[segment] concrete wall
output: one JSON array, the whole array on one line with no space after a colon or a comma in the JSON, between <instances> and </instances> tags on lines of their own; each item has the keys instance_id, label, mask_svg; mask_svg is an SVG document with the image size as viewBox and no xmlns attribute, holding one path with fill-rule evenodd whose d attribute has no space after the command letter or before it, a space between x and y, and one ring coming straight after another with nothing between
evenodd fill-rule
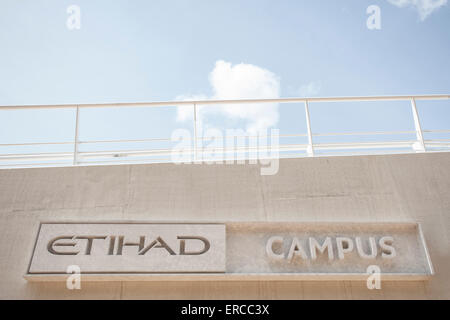
<instances>
[{"instance_id":1,"label":"concrete wall","mask_svg":"<svg viewBox=\"0 0 450 320\"><path fill-rule=\"evenodd\" d=\"M183 165L163 164L30 169L0 170L0 298L44 299L49 298L146 299L335 299L450 298L450 153L290 159L281 160L279 174L272 176L261 176L257 165ZM28 265L39 223L43 221L147 220L242 221L411 221L421 222L436 274L430 281L396 282L382 282L382 290L368 290L364 282L343 281L327 282L143 282L82 282L82 290L67 290L64 283L27 283L23 278Z\"/></svg>"}]
</instances>

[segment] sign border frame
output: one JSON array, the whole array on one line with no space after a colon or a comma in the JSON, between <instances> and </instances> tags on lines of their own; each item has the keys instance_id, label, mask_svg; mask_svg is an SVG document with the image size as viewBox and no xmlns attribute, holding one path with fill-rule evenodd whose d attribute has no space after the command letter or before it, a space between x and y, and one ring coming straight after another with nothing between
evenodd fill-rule
<instances>
[{"instance_id":1,"label":"sign border frame","mask_svg":"<svg viewBox=\"0 0 450 320\"><path fill-rule=\"evenodd\" d=\"M40 221L38 230L35 236L33 248L27 269L23 278L30 282L60 281L64 281L72 274L51 272L45 273L31 273L30 270L42 224L172 224L215 225L225 225L225 251L226 249L227 224L281 224L285 223L310 224L354 224L391 225L395 224L400 225L413 225L416 227L420 243L423 247L429 273L381 273L380 277L382 281L423 281L429 280L435 273L435 272L420 222L408 221L391 221L387 222L371 221L261 221L179 221L131 220L80 221L70 220L54 221ZM364 273L229 273L225 272L185 272L183 273L175 272L89 272L80 274L82 281L366 281L368 275Z\"/></svg>"}]
</instances>

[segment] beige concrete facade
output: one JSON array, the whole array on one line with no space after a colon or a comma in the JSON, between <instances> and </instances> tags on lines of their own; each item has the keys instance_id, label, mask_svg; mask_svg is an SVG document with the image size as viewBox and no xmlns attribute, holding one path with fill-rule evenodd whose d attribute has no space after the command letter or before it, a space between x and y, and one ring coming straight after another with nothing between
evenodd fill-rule
<instances>
[{"instance_id":1,"label":"beige concrete facade","mask_svg":"<svg viewBox=\"0 0 450 320\"><path fill-rule=\"evenodd\" d=\"M0 299L82 299L332 299L416 299L427 298L450 299L450 153L423 154L288 159L280 160L279 173L272 176L261 176L258 165L185 165L161 164L0 170ZM351 222L417 222L421 224L436 274L429 281L398 281L382 282L382 290L368 290L365 282L349 281L314 282L310 281L182 282L82 282L82 290L68 290L64 283L29 283L22 277L26 272L40 221L189 221L200 222L223 221L281 221L318 222L322 221Z\"/></svg>"}]
</instances>

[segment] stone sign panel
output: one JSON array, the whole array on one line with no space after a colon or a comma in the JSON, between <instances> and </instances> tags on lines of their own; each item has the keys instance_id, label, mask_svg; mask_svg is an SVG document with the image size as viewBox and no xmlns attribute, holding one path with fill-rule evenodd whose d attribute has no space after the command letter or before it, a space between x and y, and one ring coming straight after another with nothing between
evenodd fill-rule
<instances>
[{"instance_id":1,"label":"stone sign panel","mask_svg":"<svg viewBox=\"0 0 450 320\"><path fill-rule=\"evenodd\" d=\"M85 278L104 280L295 280L341 280L366 279L369 270L379 272L382 278L397 280L413 280L426 279L434 273L420 226L415 223L351 223L253 222L229 222L223 223L185 223L41 223L26 279L35 281L57 279L67 275L67 268L74 265L78 267Z\"/></svg>"},{"instance_id":2,"label":"stone sign panel","mask_svg":"<svg viewBox=\"0 0 450 320\"><path fill-rule=\"evenodd\" d=\"M35 249L29 269L29 274L56 274L65 273L68 265L77 265L83 274L162 273L225 272L225 226L217 224L142 224L126 223L114 224L92 223L85 224L71 223L43 223L40 227Z\"/></svg>"},{"instance_id":3,"label":"stone sign panel","mask_svg":"<svg viewBox=\"0 0 450 320\"><path fill-rule=\"evenodd\" d=\"M433 270L422 233L418 224L414 223L307 223L291 222L287 223L275 222L271 223L235 223L227 226L227 272L236 274L255 273L266 275L268 279L280 275L284 277L290 275L292 279L362 279L367 278L367 270L371 266L380 271L382 277L398 280L425 279L433 274Z\"/></svg>"}]
</instances>

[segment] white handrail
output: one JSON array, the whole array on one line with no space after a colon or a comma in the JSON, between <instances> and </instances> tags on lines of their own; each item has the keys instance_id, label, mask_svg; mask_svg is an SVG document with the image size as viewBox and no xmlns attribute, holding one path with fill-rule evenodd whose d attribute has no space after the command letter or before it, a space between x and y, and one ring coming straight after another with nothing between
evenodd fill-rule
<instances>
[{"instance_id":1,"label":"white handrail","mask_svg":"<svg viewBox=\"0 0 450 320\"><path fill-rule=\"evenodd\" d=\"M285 98L263 99L245 99L223 100L201 100L179 101L138 102L122 103L109 103L87 104L71 104L49 105L26 105L0 106L0 110L36 109L75 108L77 107L82 108L118 107L148 107L181 106L204 105L227 104L243 104L266 103L280 103L317 102L353 102L376 101L408 101L413 98L416 100L441 100L450 99L450 94L438 94L434 95L410 95L388 96L365 96L343 97L303 97Z\"/></svg>"},{"instance_id":2,"label":"white handrail","mask_svg":"<svg viewBox=\"0 0 450 320\"><path fill-rule=\"evenodd\" d=\"M211 138L198 136L197 112L198 106L207 106L221 104L227 105L235 104L294 103L303 103L307 128L307 133L268 135L261 136L241 135L235 137L252 139L260 137L271 137L284 138L305 137L309 140L305 143L282 144L270 149L282 153L279 158L286 157L287 152L294 152L288 157L305 156L353 155L366 154L450 151L450 139L441 138L435 139L424 138L424 134L450 134L450 129L430 130L424 130L420 122L416 101L421 100L441 100L450 99L450 94L433 95L370 96L354 97L310 97L262 99L215 100L177 101L87 104L0 106L0 111L9 110L53 109L70 108L75 108L75 131L73 141L50 142L0 143L0 147L18 147L64 145L73 145L73 151L55 152L7 153L0 153L0 168L52 166L61 166L99 164L148 163L157 161L166 162L170 161L172 149L151 149L103 150L83 151L78 149L81 144L122 143L146 143L158 141L171 142L170 138L124 139L112 140L79 140L80 110L84 108L95 108L162 107L187 106L193 107L193 125L194 137L187 140L194 144L187 153L194 156L194 162L198 159L202 160L207 153L197 143L201 141L206 141ZM313 125L309 116L310 104L318 102L366 102L369 101L410 101L415 131L336 132L332 133L314 133L312 129ZM410 134L415 136L415 140L385 141L371 141L319 143L313 141L315 137L370 136L395 135L401 135ZM255 152L254 147L247 147L237 146L230 150L224 147L215 149L225 160L230 152L248 153L248 159L252 158L251 152ZM155 158L155 156L169 156L169 158ZM323 151L331 151L334 153L323 153Z\"/></svg>"}]
</instances>

